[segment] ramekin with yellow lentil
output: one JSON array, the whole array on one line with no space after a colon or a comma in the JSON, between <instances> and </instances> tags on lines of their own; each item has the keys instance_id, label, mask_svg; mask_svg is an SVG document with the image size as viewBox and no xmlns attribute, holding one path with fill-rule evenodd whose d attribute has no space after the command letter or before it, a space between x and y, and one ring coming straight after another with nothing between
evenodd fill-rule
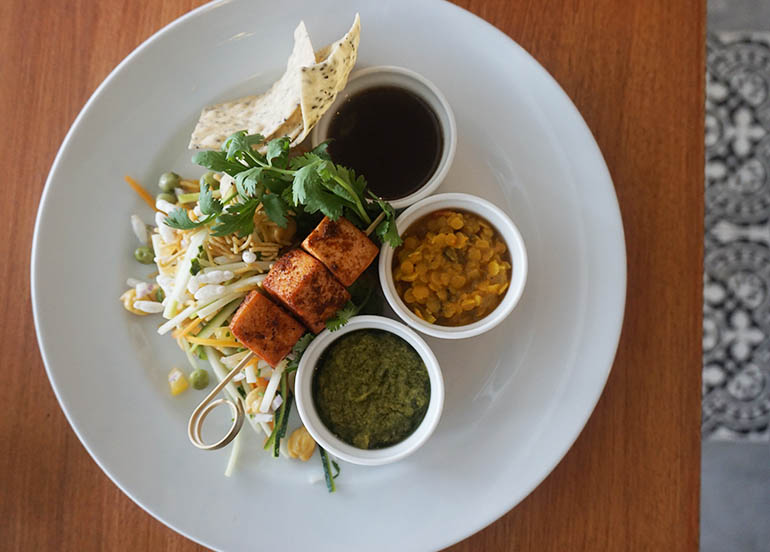
<instances>
[{"instance_id":1,"label":"ramekin with yellow lentil","mask_svg":"<svg viewBox=\"0 0 770 552\"><path fill-rule=\"evenodd\" d=\"M392 267L394 284L398 294L412 312L426 322L444 326L464 326L482 319L494 310L502 300L510 284L511 274L510 254L501 235L488 221L476 214L459 210L441 209L425 215L410 225L402 235L404 242L395 252Z\"/></svg>"}]
</instances>

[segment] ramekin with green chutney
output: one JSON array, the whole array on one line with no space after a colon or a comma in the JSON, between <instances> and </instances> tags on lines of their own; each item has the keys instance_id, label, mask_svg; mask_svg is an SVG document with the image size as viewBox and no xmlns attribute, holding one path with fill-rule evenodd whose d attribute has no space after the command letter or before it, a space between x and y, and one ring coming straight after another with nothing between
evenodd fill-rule
<instances>
[{"instance_id":1,"label":"ramekin with green chutney","mask_svg":"<svg viewBox=\"0 0 770 552\"><path fill-rule=\"evenodd\" d=\"M311 344L301 358L295 382L295 388L298 411L304 425L319 445L342 460L361 465L381 465L399 460L414 452L429 438L439 421L444 401L443 378L436 357L421 337L400 322L378 316L359 316L352 318L342 329L332 332L325 330Z\"/></svg>"}]
</instances>

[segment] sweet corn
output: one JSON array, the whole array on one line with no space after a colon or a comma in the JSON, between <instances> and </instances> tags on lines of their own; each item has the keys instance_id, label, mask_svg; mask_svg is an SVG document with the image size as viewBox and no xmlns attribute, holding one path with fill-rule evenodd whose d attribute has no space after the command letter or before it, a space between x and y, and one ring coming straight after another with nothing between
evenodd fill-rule
<instances>
[{"instance_id":1,"label":"sweet corn","mask_svg":"<svg viewBox=\"0 0 770 552\"><path fill-rule=\"evenodd\" d=\"M168 373L168 379L171 395L176 396L186 390L189 386L187 379L184 374L180 369L175 367Z\"/></svg>"}]
</instances>

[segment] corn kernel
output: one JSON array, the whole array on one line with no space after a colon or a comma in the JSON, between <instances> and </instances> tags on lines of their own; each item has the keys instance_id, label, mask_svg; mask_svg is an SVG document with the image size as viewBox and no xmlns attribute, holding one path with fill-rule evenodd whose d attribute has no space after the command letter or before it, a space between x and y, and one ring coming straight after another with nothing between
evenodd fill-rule
<instances>
[{"instance_id":1,"label":"corn kernel","mask_svg":"<svg viewBox=\"0 0 770 552\"><path fill-rule=\"evenodd\" d=\"M168 376L168 380L172 396L176 396L186 390L189 386L188 382L184 374L180 369L175 367L169 372Z\"/></svg>"}]
</instances>

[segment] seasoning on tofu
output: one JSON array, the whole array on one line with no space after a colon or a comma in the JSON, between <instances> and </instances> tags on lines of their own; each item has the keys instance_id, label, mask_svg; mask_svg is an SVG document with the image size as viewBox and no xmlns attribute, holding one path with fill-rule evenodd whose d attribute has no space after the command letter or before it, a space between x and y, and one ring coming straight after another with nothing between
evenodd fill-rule
<instances>
[{"instance_id":1,"label":"seasoning on tofu","mask_svg":"<svg viewBox=\"0 0 770 552\"><path fill-rule=\"evenodd\" d=\"M318 333L324 329L326 320L335 315L339 309L343 307L351 297L347 290L342 286L319 260L299 249L294 249L282 256L273 266L262 284L264 290L283 304L292 312L314 333Z\"/></svg>"},{"instance_id":2,"label":"seasoning on tofu","mask_svg":"<svg viewBox=\"0 0 770 552\"><path fill-rule=\"evenodd\" d=\"M392 446L406 439L419 425L425 416L430 400L430 380L425 364L412 346L400 337L385 331L368 329L350 332L337 339L324 351L315 370L312 385L313 400L322 422L343 441L362 449L374 449Z\"/></svg>"},{"instance_id":3,"label":"seasoning on tofu","mask_svg":"<svg viewBox=\"0 0 770 552\"><path fill-rule=\"evenodd\" d=\"M302 243L302 247L309 253L322 262L345 287L352 285L377 256L379 249L364 233L342 216L334 222L325 216L322 221L307 237Z\"/></svg>"},{"instance_id":4,"label":"seasoning on tofu","mask_svg":"<svg viewBox=\"0 0 770 552\"><path fill-rule=\"evenodd\" d=\"M476 214L455 210L440 210L422 217L410 226L403 235L404 244L396 250L392 268L396 290L409 309L422 319L430 323L445 326L463 326L480 320L493 311L502 300L510 282L511 272L510 255L503 239L490 223Z\"/></svg>"},{"instance_id":5,"label":"seasoning on tofu","mask_svg":"<svg viewBox=\"0 0 770 552\"><path fill-rule=\"evenodd\" d=\"M251 291L233 316L229 326L232 333L238 340L266 362L274 367L289 353L296 342L305 332L305 328L279 306L257 291Z\"/></svg>"}]
</instances>

